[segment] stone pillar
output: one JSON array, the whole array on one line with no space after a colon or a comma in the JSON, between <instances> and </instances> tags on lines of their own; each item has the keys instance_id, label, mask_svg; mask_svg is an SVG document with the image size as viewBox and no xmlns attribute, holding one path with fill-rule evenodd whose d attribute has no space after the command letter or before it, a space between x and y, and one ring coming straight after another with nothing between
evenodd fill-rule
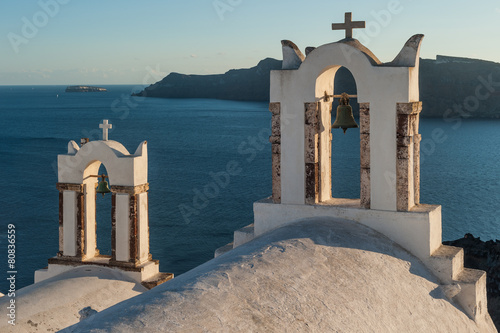
<instances>
[{"instance_id":1,"label":"stone pillar","mask_svg":"<svg viewBox=\"0 0 500 333\"><path fill-rule=\"evenodd\" d=\"M57 188L60 192L59 201L60 205L59 212L59 231L60 235L59 244L59 256L74 257L80 260L85 259L83 248L85 240L84 229L85 216L84 207L84 188L83 184L57 183Z\"/></svg>"},{"instance_id":2,"label":"stone pillar","mask_svg":"<svg viewBox=\"0 0 500 333\"><path fill-rule=\"evenodd\" d=\"M82 260L86 259L85 252L85 244L86 240L85 237L85 207L84 209L85 199L83 188L82 191L77 193L76 198L77 196L77 224L76 233L77 231L76 239L77 243L76 244L77 252L76 256L82 259Z\"/></svg>"},{"instance_id":3,"label":"stone pillar","mask_svg":"<svg viewBox=\"0 0 500 333\"><path fill-rule=\"evenodd\" d=\"M115 262L117 261L116 256L116 218L117 220L116 211L116 193L112 192L112 198L111 219L111 262Z\"/></svg>"},{"instance_id":4,"label":"stone pillar","mask_svg":"<svg viewBox=\"0 0 500 333\"><path fill-rule=\"evenodd\" d=\"M64 246L64 234L63 213L63 206L64 208L63 199L63 191L60 190L59 193L59 250L57 254L58 257L63 256Z\"/></svg>"},{"instance_id":5,"label":"stone pillar","mask_svg":"<svg viewBox=\"0 0 500 333\"><path fill-rule=\"evenodd\" d=\"M416 205L420 204L420 148L421 136L420 134L415 134L413 137L414 151L413 157L414 159L414 194L415 198L414 200ZM418 114L417 116L417 120L416 122L418 127ZM418 128L416 132L417 133L418 133Z\"/></svg>"},{"instance_id":6,"label":"stone pillar","mask_svg":"<svg viewBox=\"0 0 500 333\"><path fill-rule=\"evenodd\" d=\"M319 202L319 191L320 177L319 152L320 112L320 109L317 101L312 103L305 103L305 149L305 204L314 204Z\"/></svg>"},{"instance_id":7,"label":"stone pillar","mask_svg":"<svg viewBox=\"0 0 500 333\"><path fill-rule=\"evenodd\" d=\"M95 177L90 177L84 181L84 211L85 215L84 222L84 249L83 247L84 256L88 259L92 258L99 254L99 251L97 250L96 235L96 189L97 183Z\"/></svg>"},{"instance_id":8,"label":"stone pillar","mask_svg":"<svg viewBox=\"0 0 500 333\"><path fill-rule=\"evenodd\" d=\"M361 206L367 209L370 209L371 194L370 171L370 107L369 103L359 103L360 111L360 196Z\"/></svg>"},{"instance_id":9,"label":"stone pillar","mask_svg":"<svg viewBox=\"0 0 500 333\"><path fill-rule=\"evenodd\" d=\"M134 193L129 196L129 221L130 225L129 238L129 252L130 250L129 258L129 262L136 264L138 257L137 259L138 248L137 250L138 242L138 236L137 223L138 225L137 216L137 197Z\"/></svg>"},{"instance_id":10,"label":"stone pillar","mask_svg":"<svg viewBox=\"0 0 500 333\"><path fill-rule=\"evenodd\" d=\"M272 198L274 203L281 203L281 106L279 102L271 103L270 102L269 109L272 114L272 133L270 137L270 141L272 146Z\"/></svg>"},{"instance_id":11,"label":"stone pillar","mask_svg":"<svg viewBox=\"0 0 500 333\"><path fill-rule=\"evenodd\" d=\"M138 251L137 256L139 262L144 262L152 259L152 258L149 252L149 220L148 213L149 209L148 192L143 192L136 195L137 201L137 220L138 218L137 231L138 235L137 240L138 241L137 248Z\"/></svg>"},{"instance_id":12,"label":"stone pillar","mask_svg":"<svg viewBox=\"0 0 500 333\"><path fill-rule=\"evenodd\" d=\"M147 261L152 257L149 253L149 229L147 192L149 188L149 183L137 186L110 186L113 193L112 206L112 257L111 262L115 264L128 262L135 266L137 266L143 262Z\"/></svg>"},{"instance_id":13,"label":"stone pillar","mask_svg":"<svg viewBox=\"0 0 500 333\"><path fill-rule=\"evenodd\" d=\"M325 102L319 102L320 122L319 131L320 129L319 138L319 162L320 164L319 201L324 202L330 200L332 197L332 162L331 158L332 152L332 143L331 120L332 103L324 101Z\"/></svg>"},{"instance_id":14,"label":"stone pillar","mask_svg":"<svg viewBox=\"0 0 500 333\"><path fill-rule=\"evenodd\" d=\"M397 211L408 211L412 209L414 205L419 203L420 190L419 186L420 178L420 143L421 137L418 133L419 121L419 115L422 109L422 102L413 102L409 103L397 103L397 164L396 168L397 202Z\"/></svg>"}]
</instances>

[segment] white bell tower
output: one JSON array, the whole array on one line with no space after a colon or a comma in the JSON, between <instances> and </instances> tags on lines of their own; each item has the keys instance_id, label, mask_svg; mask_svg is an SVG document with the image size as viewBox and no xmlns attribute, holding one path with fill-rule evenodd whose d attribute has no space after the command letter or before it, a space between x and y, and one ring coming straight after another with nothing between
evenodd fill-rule
<instances>
[{"instance_id":1,"label":"white bell tower","mask_svg":"<svg viewBox=\"0 0 500 333\"><path fill-rule=\"evenodd\" d=\"M56 257L50 258L48 268L35 271L35 283L59 274L81 265L98 265L120 270L134 280L150 288L173 278L173 273L159 273L159 261L153 260L149 252L148 185L148 164L147 141L140 143L134 154L130 154L122 144L108 139L108 129L113 127L105 119L100 126L103 130L103 140L88 142L82 139L82 146L78 146L75 141L69 141L67 154L58 156L59 224L59 251ZM102 163L108 172L112 198L111 217L111 256L101 255L96 247L96 200L97 174Z\"/></svg>"}]
</instances>

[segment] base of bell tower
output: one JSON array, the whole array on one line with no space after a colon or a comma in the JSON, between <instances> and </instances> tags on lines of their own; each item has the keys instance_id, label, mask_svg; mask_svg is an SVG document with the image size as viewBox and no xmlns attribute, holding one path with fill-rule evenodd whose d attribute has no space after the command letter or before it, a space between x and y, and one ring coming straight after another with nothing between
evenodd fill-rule
<instances>
[{"instance_id":1,"label":"base of bell tower","mask_svg":"<svg viewBox=\"0 0 500 333\"><path fill-rule=\"evenodd\" d=\"M35 271L35 283L48 279L71 270L77 267L86 266L93 266L104 267L119 271L134 281L140 283L145 287L150 289L175 277L173 273L163 273L159 271L159 260L149 260L138 265L132 263L111 261L111 256L100 255L87 260L78 260L78 258L72 257L57 256L49 259L48 265L46 268Z\"/></svg>"}]
</instances>

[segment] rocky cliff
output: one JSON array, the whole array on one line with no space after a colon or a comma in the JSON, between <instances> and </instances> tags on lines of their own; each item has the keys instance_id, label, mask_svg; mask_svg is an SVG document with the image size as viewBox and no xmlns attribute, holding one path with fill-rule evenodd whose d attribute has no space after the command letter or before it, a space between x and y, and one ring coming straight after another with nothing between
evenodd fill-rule
<instances>
[{"instance_id":1,"label":"rocky cliff","mask_svg":"<svg viewBox=\"0 0 500 333\"><path fill-rule=\"evenodd\" d=\"M468 118L472 117L493 118L500 118L500 63L472 59L442 56L437 56L436 60L421 59L420 68L420 94L423 105L422 116L433 117L457 117ZM144 89L138 96L172 98L207 98L252 101L269 101L269 74L271 70L281 70L281 61L269 58L260 61L257 66L247 69L230 70L224 74L216 75L187 75L176 73L172 73L160 81ZM335 93L347 92L351 94L356 94L356 87L354 79L348 70L341 68L335 78ZM355 106L353 112L358 113Z\"/></svg>"},{"instance_id":2,"label":"rocky cliff","mask_svg":"<svg viewBox=\"0 0 500 333\"><path fill-rule=\"evenodd\" d=\"M481 241L479 237L475 238L472 234L468 233L463 238L453 241L442 242L444 244L463 248L465 256L464 265L469 268L478 269L483 270L487 272L487 285L488 307L489 312L497 328L500 330L500 240L495 241L491 240L485 242Z\"/></svg>"},{"instance_id":3,"label":"rocky cliff","mask_svg":"<svg viewBox=\"0 0 500 333\"><path fill-rule=\"evenodd\" d=\"M422 59L420 66L420 95L423 102L423 115L435 117L463 117L500 118L500 63L472 59L438 56L436 60Z\"/></svg>"},{"instance_id":4,"label":"rocky cliff","mask_svg":"<svg viewBox=\"0 0 500 333\"><path fill-rule=\"evenodd\" d=\"M171 73L160 81L148 87L136 95L147 97L180 98L207 98L231 100L258 101L262 101L269 100L270 81L269 83L270 70L281 69L281 61L269 58L267 58L259 62L257 66L247 69L230 70L224 74L216 75L188 75L176 73Z\"/></svg>"}]
</instances>

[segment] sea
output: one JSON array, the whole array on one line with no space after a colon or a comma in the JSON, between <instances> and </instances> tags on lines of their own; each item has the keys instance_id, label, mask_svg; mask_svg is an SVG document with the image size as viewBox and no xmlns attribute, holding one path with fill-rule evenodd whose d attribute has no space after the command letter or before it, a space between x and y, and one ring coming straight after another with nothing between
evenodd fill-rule
<instances>
[{"instance_id":1,"label":"sea","mask_svg":"<svg viewBox=\"0 0 500 333\"><path fill-rule=\"evenodd\" d=\"M0 250L0 292L5 293L9 290L8 271L16 271L16 290L32 283L35 270L46 267L48 258L55 256L58 250L58 220L57 155L67 153L68 141L86 137L95 140L101 139L102 132L97 125L107 118L112 126L108 139L120 141L132 154L143 140L148 140L150 249L154 259L160 260L160 271L179 275L213 258L216 249L232 241L234 231L253 222L252 203L271 195L271 148L268 140L272 118L267 103L196 99L166 99L131 97L131 93L144 87L129 85L104 86L109 91L102 93L65 93L65 86L0 86ZM500 120L422 118L420 128L422 136L421 203L442 205L443 223L443 240L454 240L470 233L483 240L500 239ZM359 198L359 131L355 129L343 134L341 130L334 131L332 154L333 196L340 198ZM102 254L110 254L111 196L97 196L97 244ZM240 173L214 187L216 177L226 170L228 164L237 166ZM15 264L9 268L8 232L15 228ZM199 194L207 190L210 195L199 201ZM100 172L107 172L102 165Z\"/></svg>"}]
</instances>

